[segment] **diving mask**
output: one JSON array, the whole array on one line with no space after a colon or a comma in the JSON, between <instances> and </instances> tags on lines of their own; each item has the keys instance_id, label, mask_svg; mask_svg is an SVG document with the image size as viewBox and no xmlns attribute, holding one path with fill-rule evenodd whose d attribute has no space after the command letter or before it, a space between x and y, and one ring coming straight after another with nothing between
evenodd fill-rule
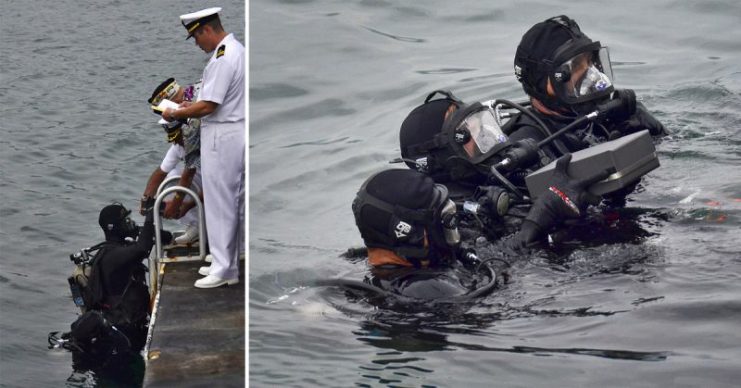
<instances>
[{"instance_id":1,"label":"diving mask","mask_svg":"<svg viewBox=\"0 0 741 388\"><path fill-rule=\"evenodd\" d=\"M508 139L496 119L495 114L491 106L480 103L474 103L457 112L453 117L450 124L454 125L453 136L455 143L464 150L458 154L466 158L470 161L477 161L481 156L486 154L493 150L497 145L505 143Z\"/></svg>"},{"instance_id":2,"label":"diving mask","mask_svg":"<svg viewBox=\"0 0 741 388\"><path fill-rule=\"evenodd\" d=\"M569 57L563 61L556 59L555 63L560 63L555 68L552 74L552 84L556 95L558 99L570 105L596 100L607 96L614 90L612 82L612 71L607 47L599 47L599 41L584 48L588 50Z\"/></svg>"}]
</instances>

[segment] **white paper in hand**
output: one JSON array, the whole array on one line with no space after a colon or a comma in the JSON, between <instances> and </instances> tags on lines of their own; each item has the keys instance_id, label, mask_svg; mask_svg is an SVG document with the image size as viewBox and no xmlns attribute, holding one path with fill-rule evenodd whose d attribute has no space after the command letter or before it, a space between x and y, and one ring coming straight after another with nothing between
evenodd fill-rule
<instances>
[{"instance_id":1,"label":"white paper in hand","mask_svg":"<svg viewBox=\"0 0 741 388\"><path fill-rule=\"evenodd\" d=\"M152 109L154 113L160 115L167 109L172 109L177 110L179 106L178 104L172 101L167 99L163 99L157 106L152 105ZM159 124L166 124L169 122L160 117Z\"/></svg>"}]
</instances>

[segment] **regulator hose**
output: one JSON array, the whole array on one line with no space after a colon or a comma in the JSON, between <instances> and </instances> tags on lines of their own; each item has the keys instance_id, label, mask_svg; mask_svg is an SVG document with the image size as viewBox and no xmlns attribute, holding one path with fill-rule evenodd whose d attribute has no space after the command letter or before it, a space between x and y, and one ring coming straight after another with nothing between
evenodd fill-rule
<instances>
[{"instance_id":1,"label":"regulator hose","mask_svg":"<svg viewBox=\"0 0 741 388\"><path fill-rule=\"evenodd\" d=\"M485 266L488 271L488 276L490 279L487 283L462 295L448 297L431 300L410 297L388 291L376 286L358 280L342 278L319 279L312 282L309 286L320 287L336 287L361 290L379 295L386 298L392 298L407 303L423 303L427 302L448 303L468 302L490 292L496 287L497 279L495 270L490 266Z\"/></svg>"}]
</instances>

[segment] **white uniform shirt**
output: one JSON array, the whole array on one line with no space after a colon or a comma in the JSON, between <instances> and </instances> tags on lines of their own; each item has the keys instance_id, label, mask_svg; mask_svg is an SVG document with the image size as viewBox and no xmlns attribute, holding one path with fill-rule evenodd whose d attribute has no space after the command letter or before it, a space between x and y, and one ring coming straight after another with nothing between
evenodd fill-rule
<instances>
[{"instance_id":1,"label":"white uniform shirt","mask_svg":"<svg viewBox=\"0 0 741 388\"><path fill-rule=\"evenodd\" d=\"M174 169L180 162L184 160L185 154L185 149L181 146L177 144L172 144L170 148L164 158L160 166L160 168L163 172L168 173Z\"/></svg>"},{"instance_id":2,"label":"white uniform shirt","mask_svg":"<svg viewBox=\"0 0 741 388\"><path fill-rule=\"evenodd\" d=\"M244 85L245 67L244 60L245 54L244 47L232 34L228 34L217 46L203 73L202 85L198 100L210 101L219 104L214 112L202 118L204 124L217 123L245 121L244 98L245 89Z\"/></svg>"}]
</instances>

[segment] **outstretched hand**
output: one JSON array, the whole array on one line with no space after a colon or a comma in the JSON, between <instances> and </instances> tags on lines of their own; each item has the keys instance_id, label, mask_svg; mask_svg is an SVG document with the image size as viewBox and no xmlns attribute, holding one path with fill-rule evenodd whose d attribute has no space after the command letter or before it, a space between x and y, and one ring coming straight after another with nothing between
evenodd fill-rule
<instances>
[{"instance_id":1,"label":"outstretched hand","mask_svg":"<svg viewBox=\"0 0 741 388\"><path fill-rule=\"evenodd\" d=\"M151 197L147 197L140 202L140 213L143 215L147 215L147 214L152 212L155 203L155 199Z\"/></svg>"},{"instance_id":2,"label":"outstretched hand","mask_svg":"<svg viewBox=\"0 0 741 388\"><path fill-rule=\"evenodd\" d=\"M145 217L145 223L152 222L154 213L153 211L155 202L155 198L149 197L141 202L140 206L141 208L141 212Z\"/></svg>"}]
</instances>

